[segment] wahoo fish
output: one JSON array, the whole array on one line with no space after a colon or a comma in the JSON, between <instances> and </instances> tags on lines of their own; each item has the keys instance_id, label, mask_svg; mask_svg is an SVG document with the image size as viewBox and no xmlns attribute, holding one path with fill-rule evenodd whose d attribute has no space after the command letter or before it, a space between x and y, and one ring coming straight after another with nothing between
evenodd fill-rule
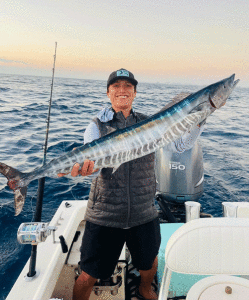
<instances>
[{"instance_id":1,"label":"wahoo fish","mask_svg":"<svg viewBox=\"0 0 249 300\"><path fill-rule=\"evenodd\" d=\"M57 177L57 173L69 173L75 163L80 163L82 167L84 161L88 159L95 162L94 169L109 168L113 168L113 173L123 163L136 159L154 152L158 149L180 138L186 131L190 131L193 126L198 124L204 120L217 109L223 106L239 80L234 81L235 73L232 76L202 89L188 96L170 107L166 107L159 112L144 120L129 127L114 131L107 135L75 149L53 160L29 173L23 173L5 164L0 162L0 172L7 178L9 187L14 191L15 205L15 215L17 215L22 211L27 191L28 184L32 181L44 177Z\"/></svg>"}]
</instances>

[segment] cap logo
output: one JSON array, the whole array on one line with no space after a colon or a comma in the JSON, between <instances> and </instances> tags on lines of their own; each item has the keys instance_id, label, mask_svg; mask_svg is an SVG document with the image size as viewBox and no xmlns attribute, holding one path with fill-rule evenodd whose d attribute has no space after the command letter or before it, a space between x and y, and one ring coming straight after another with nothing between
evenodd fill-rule
<instances>
[{"instance_id":1,"label":"cap logo","mask_svg":"<svg viewBox=\"0 0 249 300\"><path fill-rule=\"evenodd\" d=\"M118 70L117 73L117 77L120 76L130 77L129 76L129 72L125 70Z\"/></svg>"}]
</instances>

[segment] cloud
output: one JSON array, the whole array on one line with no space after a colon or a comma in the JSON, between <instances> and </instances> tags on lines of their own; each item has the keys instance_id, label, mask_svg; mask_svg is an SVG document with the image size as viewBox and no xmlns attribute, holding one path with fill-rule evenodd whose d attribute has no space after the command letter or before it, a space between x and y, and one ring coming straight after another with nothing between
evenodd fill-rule
<instances>
[{"instance_id":1,"label":"cloud","mask_svg":"<svg viewBox=\"0 0 249 300\"><path fill-rule=\"evenodd\" d=\"M29 63L21 61L10 60L6 59L0 58L0 62L6 63L6 64L10 63L14 63L28 65Z\"/></svg>"}]
</instances>

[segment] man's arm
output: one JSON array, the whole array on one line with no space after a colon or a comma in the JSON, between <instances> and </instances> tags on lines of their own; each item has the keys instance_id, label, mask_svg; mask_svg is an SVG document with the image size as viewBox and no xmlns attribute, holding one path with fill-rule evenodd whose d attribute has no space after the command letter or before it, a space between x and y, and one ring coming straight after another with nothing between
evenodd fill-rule
<instances>
[{"instance_id":1,"label":"man's arm","mask_svg":"<svg viewBox=\"0 0 249 300\"><path fill-rule=\"evenodd\" d=\"M200 125L200 124L196 126L189 132L186 132L183 136L174 142L172 142L169 146L170 148L173 152L182 153L187 150L189 150L193 147L196 142L196 141L203 131L204 129L204 124Z\"/></svg>"}]
</instances>

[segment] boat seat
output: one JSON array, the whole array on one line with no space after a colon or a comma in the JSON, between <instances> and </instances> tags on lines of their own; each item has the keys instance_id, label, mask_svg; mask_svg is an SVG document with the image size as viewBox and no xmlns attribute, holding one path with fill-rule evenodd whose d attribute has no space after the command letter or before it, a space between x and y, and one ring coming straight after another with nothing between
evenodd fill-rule
<instances>
[{"instance_id":1,"label":"boat seat","mask_svg":"<svg viewBox=\"0 0 249 300\"><path fill-rule=\"evenodd\" d=\"M159 300L167 299L171 276L172 272L185 274L208 275L249 275L249 218L204 218L193 220L183 225L177 230L173 234L168 241L165 252L165 267L159 295ZM214 279L204 279L203 284L209 280L216 280ZM199 283L201 287L203 283ZM239 279L234 279L238 281Z\"/></svg>"},{"instance_id":2,"label":"boat seat","mask_svg":"<svg viewBox=\"0 0 249 300\"><path fill-rule=\"evenodd\" d=\"M208 300L212 299L233 300L248 300L249 294L249 280L240 277L225 275L215 275L217 276L212 276L202 279L192 286L187 295L186 300Z\"/></svg>"}]
</instances>

